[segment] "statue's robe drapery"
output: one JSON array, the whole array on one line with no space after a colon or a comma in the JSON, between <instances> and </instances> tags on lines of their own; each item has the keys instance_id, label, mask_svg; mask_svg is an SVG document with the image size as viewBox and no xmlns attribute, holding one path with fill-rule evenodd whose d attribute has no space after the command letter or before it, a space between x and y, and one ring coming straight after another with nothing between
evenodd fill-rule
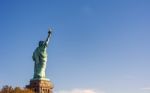
<instances>
[{"instance_id":1,"label":"statue's robe drapery","mask_svg":"<svg viewBox=\"0 0 150 93\"><path fill-rule=\"evenodd\" d=\"M45 72L47 60L47 51L46 53L47 45L48 45L47 42L45 42L42 44L38 47L37 47L33 53L33 56L32 57L35 62L35 64L34 67L35 65L34 70L34 78L45 78Z\"/></svg>"}]
</instances>

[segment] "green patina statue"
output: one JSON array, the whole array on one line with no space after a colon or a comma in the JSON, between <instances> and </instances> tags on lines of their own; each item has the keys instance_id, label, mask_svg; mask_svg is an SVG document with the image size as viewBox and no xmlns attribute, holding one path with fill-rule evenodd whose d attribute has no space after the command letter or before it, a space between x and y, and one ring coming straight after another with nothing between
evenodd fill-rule
<instances>
[{"instance_id":1,"label":"green patina statue","mask_svg":"<svg viewBox=\"0 0 150 93\"><path fill-rule=\"evenodd\" d=\"M46 79L45 70L46 70L47 56L47 49L50 37L51 37L51 30L48 31L48 36L45 41L39 41L39 45L35 50L33 53L33 56L32 57L35 63L34 66L34 75L33 79Z\"/></svg>"}]
</instances>

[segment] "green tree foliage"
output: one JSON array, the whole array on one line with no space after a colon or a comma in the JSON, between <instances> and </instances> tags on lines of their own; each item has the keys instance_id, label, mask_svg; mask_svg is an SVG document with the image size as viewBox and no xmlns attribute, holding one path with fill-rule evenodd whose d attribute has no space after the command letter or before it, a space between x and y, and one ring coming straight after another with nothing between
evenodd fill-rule
<instances>
[{"instance_id":1,"label":"green tree foliage","mask_svg":"<svg viewBox=\"0 0 150 93\"><path fill-rule=\"evenodd\" d=\"M17 87L13 88L10 86L7 85L3 87L0 91L0 93L35 93L33 91L28 89L24 88Z\"/></svg>"}]
</instances>

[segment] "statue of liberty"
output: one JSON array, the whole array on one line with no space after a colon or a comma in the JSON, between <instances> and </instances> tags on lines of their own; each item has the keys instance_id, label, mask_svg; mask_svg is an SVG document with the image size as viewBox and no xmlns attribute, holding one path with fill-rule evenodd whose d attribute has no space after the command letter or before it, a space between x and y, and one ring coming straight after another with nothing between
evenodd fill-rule
<instances>
[{"instance_id":1,"label":"statue of liberty","mask_svg":"<svg viewBox=\"0 0 150 93\"><path fill-rule=\"evenodd\" d=\"M45 70L46 70L47 56L47 49L50 37L51 37L51 31L49 28L48 35L48 36L45 41L39 41L39 45L35 50L33 53L33 56L32 56L34 63L35 61L34 66L34 75L33 79L46 79Z\"/></svg>"}]
</instances>

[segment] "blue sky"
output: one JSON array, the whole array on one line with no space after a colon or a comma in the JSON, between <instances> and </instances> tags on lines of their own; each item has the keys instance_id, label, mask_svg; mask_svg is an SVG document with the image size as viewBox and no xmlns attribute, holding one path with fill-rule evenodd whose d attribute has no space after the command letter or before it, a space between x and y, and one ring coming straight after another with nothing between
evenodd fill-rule
<instances>
[{"instance_id":1,"label":"blue sky","mask_svg":"<svg viewBox=\"0 0 150 93\"><path fill-rule=\"evenodd\" d=\"M81 93L90 93L88 92L83 92L84 89L90 89L98 92L89 92L92 93L150 93L150 35L150 1L148 0L0 0L0 43L1 41L0 50L0 57L1 61L0 70L0 88L4 85L20 86L23 87L28 84L33 74L33 67L32 54L34 50L38 45L38 41L46 38L49 25L54 29L48 51L47 77L51 79L55 86L54 90L60 93L64 93L62 90L66 91L65 93L75 93L74 90L81 90Z\"/></svg>"}]
</instances>

